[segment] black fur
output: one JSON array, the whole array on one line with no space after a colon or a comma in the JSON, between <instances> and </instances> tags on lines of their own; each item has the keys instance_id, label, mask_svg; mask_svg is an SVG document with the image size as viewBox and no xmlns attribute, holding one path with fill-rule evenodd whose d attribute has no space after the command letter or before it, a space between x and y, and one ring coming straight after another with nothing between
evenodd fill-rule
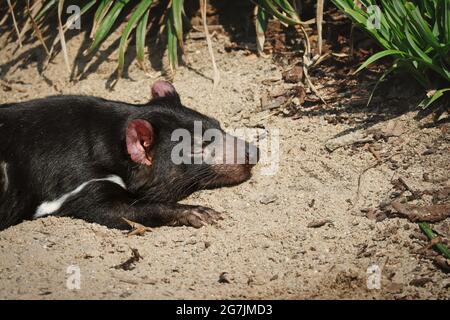
<instances>
[{"instance_id":1,"label":"black fur","mask_svg":"<svg viewBox=\"0 0 450 320\"><path fill-rule=\"evenodd\" d=\"M85 96L57 96L20 103L0 105L0 164L7 164L7 178L0 172L0 230L33 217L37 207L45 201L51 201L73 190L86 181L113 175L121 177L127 186L126 190L111 182L101 181L89 184L78 194L69 198L57 212L51 215L70 216L116 228L123 228L127 226L122 217L148 226L167 225L192 225L197 227L216 218L216 213L211 209L195 206L180 205L176 203L196 190L240 183L249 177L250 167L246 174L223 183L224 179L210 165L174 165L170 160L171 148L177 143L170 140L172 130L179 128L185 128L192 132L194 121L202 121L203 129L214 128L221 129L217 121L183 106L177 94L165 97L154 99L147 104L137 105ZM133 119L145 119L151 123L155 131L156 141L152 149L154 160L150 167L133 162L127 152L125 134L127 123ZM5 179L10 182L4 191Z\"/></svg>"}]
</instances>

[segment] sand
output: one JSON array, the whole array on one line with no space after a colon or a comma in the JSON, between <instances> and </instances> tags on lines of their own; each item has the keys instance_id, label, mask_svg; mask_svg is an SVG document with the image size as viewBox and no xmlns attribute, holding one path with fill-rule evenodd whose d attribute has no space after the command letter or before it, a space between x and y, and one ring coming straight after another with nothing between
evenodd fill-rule
<instances>
[{"instance_id":1,"label":"sand","mask_svg":"<svg viewBox=\"0 0 450 320\"><path fill-rule=\"evenodd\" d=\"M224 219L217 225L197 229L186 227L162 227L142 236L127 237L125 232L69 218L50 217L24 222L0 232L0 299L133 299L321 299L325 298L374 299L448 299L450 295L450 277L419 252L427 243L416 234L420 231L417 224L396 216L379 222L366 216L367 208L375 208L391 194L393 178L404 177L419 189L436 185L423 181L424 172L448 184L449 154L449 134L439 126L420 128L420 123L413 119L415 106L406 100L389 103L383 107L396 108L400 103L407 111L395 116L382 116L375 125L384 129L394 121L404 128L400 136L377 141L382 155L393 156L397 165L389 161L367 171L362 178L359 199L355 202L359 175L376 160L363 146L348 146L330 153L325 147L327 140L357 125L346 122L333 123L327 120L331 113L326 110L317 114L295 118L272 115L260 111L260 97L274 85L263 80L281 77L281 68L273 62L238 50L223 50L228 41L222 34L212 41L222 79L213 93L212 72L206 44L203 40L189 40L186 45L186 61L189 66L180 66L173 81L185 105L221 120L226 129L257 125L280 130L279 168L275 174L269 176L262 173L263 165L258 165L251 180L239 186L195 193L184 202L209 206L223 213ZM0 73L2 81L10 86L0 86L0 103L20 101L57 94L84 94L136 103L149 100L150 86L161 73L151 68L146 74L132 62L125 77L112 89L108 88L116 65L114 53L100 64L96 58L88 62L89 72L77 82L71 82L66 74L62 55L58 55L41 75L38 67L45 58L44 50L28 45L16 51L13 43L0 48ZM132 249L137 249L142 258L126 270L116 267L132 256ZM72 38L68 44L71 61L74 61L78 46L84 38L82 34ZM371 269L381 273L379 287L373 280ZM352 110L351 118L364 118L363 110ZM423 155L430 145L436 146L435 153ZM450 234L448 219L439 225ZM73 280L78 273L80 282Z\"/></svg>"}]
</instances>

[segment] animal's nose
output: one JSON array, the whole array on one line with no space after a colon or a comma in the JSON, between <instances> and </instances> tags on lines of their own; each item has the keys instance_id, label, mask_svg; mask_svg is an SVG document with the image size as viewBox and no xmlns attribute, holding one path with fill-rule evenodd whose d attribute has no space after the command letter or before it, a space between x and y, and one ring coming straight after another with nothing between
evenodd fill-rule
<instances>
[{"instance_id":1,"label":"animal's nose","mask_svg":"<svg viewBox=\"0 0 450 320\"><path fill-rule=\"evenodd\" d=\"M224 152L224 160L229 164L237 164L242 165L253 166L257 164L259 160L260 156L260 152L259 148L255 145L244 140L230 135L228 135L225 141Z\"/></svg>"}]
</instances>

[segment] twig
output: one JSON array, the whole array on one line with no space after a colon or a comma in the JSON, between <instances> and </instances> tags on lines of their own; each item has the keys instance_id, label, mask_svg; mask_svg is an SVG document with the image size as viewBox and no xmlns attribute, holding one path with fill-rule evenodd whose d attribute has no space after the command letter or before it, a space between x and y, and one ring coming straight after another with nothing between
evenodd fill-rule
<instances>
[{"instance_id":1,"label":"twig","mask_svg":"<svg viewBox=\"0 0 450 320\"><path fill-rule=\"evenodd\" d=\"M15 2L13 5L13 8L9 7L6 13L2 19L0 21L0 26L1 26L6 22L8 18L10 13L12 13L14 8L16 4Z\"/></svg>"},{"instance_id":2,"label":"twig","mask_svg":"<svg viewBox=\"0 0 450 320\"><path fill-rule=\"evenodd\" d=\"M362 171L358 177L358 181L356 197L355 197L352 208L355 206L359 199L360 193L360 189L362 177L364 174L365 173L369 170L376 167L382 163L379 161L377 161L377 162L367 167Z\"/></svg>"},{"instance_id":3,"label":"twig","mask_svg":"<svg viewBox=\"0 0 450 320\"><path fill-rule=\"evenodd\" d=\"M207 0L200 0L200 4L202 19L203 25L208 47L208 49L212 62L214 74L213 79L213 92L214 92L220 80L220 74L216 64L212 46L211 36L210 35L208 29L206 17L207 4Z\"/></svg>"},{"instance_id":4,"label":"twig","mask_svg":"<svg viewBox=\"0 0 450 320\"><path fill-rule=\"evenodd\" d=\"M310 56L311 48L309 39L308 35L306 31L302 25L300 25L300 28L305 38L304 40L305 44L305 50L304 55Z\"/></svg>"},{"instance_id":5,"label":"twig","mask_svg":"<svg viewBox=\"0 0 450 320\"><path fill-rule=\"evenodd\" d=\"M301 30L304 35L304 40L303 40L305 48L305 50L303 56L303 73L305 77L307 85L311 90L326 106L328 105L324 98L322 97L312 82L309 75L308 71L309 65L310 67L313 63L314 62L310 59L311 53L311 47L310 43L309 38L306 31L302 25L300 25Z\"/></svg>"},{"instance_id":6,"label":"twig","mask_svg":"<svg viewBox=\"0 0 450 320\"><path fill-rule=\"evenodd\" d=\"M397 155L401 153L396 153L383 160L380 156L378 161L378 158L376 162L376 163L373 164L367 167L362 171L358 177L358 183L356 195L354 201L352 208L354 208L359 199L360 193L360 189L362 177L367 171L378 166L379 165Z\"/></svg>"},{"instance_id":7,"label":"twig","mask_svg":"<svg viewBox=\"0 0 450 320\"><path fill-rule=\"evenodd\" d=\"M141 235L147 232L152 232L153 230L149 227L143 225L136 222L134 222L122 217L122 219L133 229L129 232L128 232L127 236L140 235Z\"/></svg>"},{"instance_id":8,"label":"twig","mask_svg":"<svg viewBox=\"0 0 450 320\"><path fill-rule=\"evenodd\" d=\"M18 37L19 47L21 47L23 46L22 43L21 35L19 30L15 16L13 7L10 1L11 0L7 0L8 5L11 12L12 17L15 30Z\"/></svg>"},{"instance_id":9,"label":"twig","mask_svg":"<svg viewBox=\"0 0 450 320\"><path fill-rule=\"evenodd\" d=\"M398 180L409 192L413 195L414 199L417 199L421 197L419 192L416 191L411 188L408 184L403 177L399 177Z\"/></svg>"},{"instance_id":10,"label":"twig","mask_svg":"<svg viewBox=\"0 0 450 320\"><path fill-rule=\"evenodd\" d=\"M43 5L42 1L35 1L31 6L31 14L36 17L36 13L43 7ZM22 28L20 32L21 32L21 37L23 38L28 31L30 30L31 24L31 19L28 18ZM36 34L35 33L33 29L32 35Z\"/></svg>"},{"instance_id":11,"label":"twig","mask_svg":"<svg viewBox=\"0 0 450 320\"><path fill-rule=\"evenodd\" d=\"M322 53L322 30L323 14L324 4L324 0L317 0L316 17L316 21L318 36L318 53L321 57Z\"/></svg>"},{"instance_id":12,"label":"twig","mask_svg":"<svg viewBox=\"0 0 450 320\"><path fill-rule=\"evenodd\" d=\"M61 18L64 4L64 0L59 0L58 7L58 27L60 42L65 62L65 63L69 74L71 72L71 68L66 44L64 32Z\"/></svg>"},{"instance_id":13,"label":"twig","mask_svg":"<svg viewBox=\"0 0 450 320\"><path fill-rule=\"evenodd\" d=\"M27 12L29 16L31 24L38 39L41 43L45 50L48 56L50 53L46 45L41 31L34 18L33 17L30 6L30 1L28 0L26 5L27 9Z\"/></svg>"},{"instance_id":14,"label":"twig","mask_svg":"<svg viewBox=\"0 0 450 320\"><path fill-rule=\"evenodd\" d=\"M43 69L47 68L53 56L53 52L56 46L60 41L61 37L61 33L59 32L57 36L55 38L50 49L50 53L48 57L44 63ZM63 26L62 28L63 30L62 34L64 37L65 32L67 32L68 28L72 25L74 21L81 18L81 13L76 13L68 18L66 22Z\"/></svg>"},{"instance_id":15,"label":"twig","mask_svg":"<svg viewBox=\"0 0 450 320\"><path fill-rule=\"evenodd\" d=\"M374 149L372 145L368 145L368 149L379 163L380 162L382 161L380 156L378 152Z\"/></svg>"},{"instance_id":16,"label":"twig","mask_svg":"<svg viewBox=\"0 0 450 320\"><path fill-rule=\"evenodd\" d=\"M332 152L339 148L349 145L366 143L371 142L373 141L373 137L366 132L368 131L359 132L361 131L355 131L338 137L329 139L325 144L325 148L330 152Z\"/></svg>"}]
</instances>

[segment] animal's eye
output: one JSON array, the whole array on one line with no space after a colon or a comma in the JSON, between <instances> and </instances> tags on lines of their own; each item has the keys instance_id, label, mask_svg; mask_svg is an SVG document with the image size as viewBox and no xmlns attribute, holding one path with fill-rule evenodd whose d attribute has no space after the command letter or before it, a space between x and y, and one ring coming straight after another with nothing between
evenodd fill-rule
<instances>
[{"instance_id":1,"label":"animal's eye","mask_svg":"<svg viewBox=\"0 0 450 320\"><path fill-rule=\"evenodd\" d=\"M196 144L194 142L194 145L192 149L192 154L201 154L203 153L205 148L209 145L210 142L206 141L202 141L200 146L200 143Z\"/></svg>"}]
</instances>

